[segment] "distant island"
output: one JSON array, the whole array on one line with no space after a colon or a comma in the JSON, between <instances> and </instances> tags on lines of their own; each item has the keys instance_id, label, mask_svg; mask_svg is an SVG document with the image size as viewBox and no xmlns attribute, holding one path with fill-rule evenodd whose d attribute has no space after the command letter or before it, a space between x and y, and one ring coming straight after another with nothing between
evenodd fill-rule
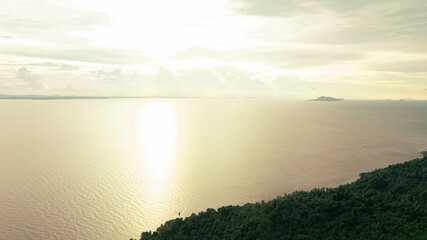
<instances>
[{"instance_id":1,"label":"distant island","mask_svg":"<svg viewBox=\"0 0 427 240\"><path fill-rule=\"evenodd\" d=\"M322 96L315 99L309 101L341 101L345 99L340 98L328 97L326 96Z\"/></svg>"},{"instance_id":2,"label":"distant island","mask_svg":"<svg viewBox=\"0 0 427 240\"><path fill-rule=\"evenodd\" d=\"M355 182L334 188L322 188L309 191L298 191L270 201L239 206L228 206L222 207L217 210L211 209L184 218L178 218L168 221L152 232L142 232L140 240L148 240L233 239L281 239L286 240L297 239L301 240L334 239L427 239L427 152L421 152L425 157L400 164L391 165L386 168L360 174L360 178Z\"/></svg>"}]
</instances>

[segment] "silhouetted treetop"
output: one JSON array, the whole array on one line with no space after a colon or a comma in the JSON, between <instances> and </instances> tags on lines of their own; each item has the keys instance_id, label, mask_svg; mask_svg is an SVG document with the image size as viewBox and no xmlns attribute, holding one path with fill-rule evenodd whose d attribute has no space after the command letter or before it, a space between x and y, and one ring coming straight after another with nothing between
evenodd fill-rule
<instances>
[{"instance_id":1,"label":"silhouetted treetop","mask_svg":"<svg viewBox=\"0 0 427 240\"><path fill-rule=\"evenodd\" d=\"M422 158L366 173L362 173L356 182L333 188L314 189L308 192L300 191L288 194L268 202L222 207L217 210L211 209L190 216L184 219L180 218L168 221L152 232L143 232L140 240L181 240L192 239L196 240L211 239L298 239L421 239L427 239L427 155Z\"/></svg>"}]
</instances>

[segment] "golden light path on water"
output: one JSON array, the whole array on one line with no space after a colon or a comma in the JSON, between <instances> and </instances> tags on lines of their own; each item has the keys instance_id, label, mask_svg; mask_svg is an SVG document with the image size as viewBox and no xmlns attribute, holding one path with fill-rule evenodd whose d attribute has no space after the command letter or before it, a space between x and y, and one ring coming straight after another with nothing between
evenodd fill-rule
<instances>
[{"instance_id":1,"label":"golden light path on water","mask_svg":"<svg viewBox=\"0 0 427 240\"><path fill-rule=\"evenodd\" d=\"M170 166L171 163L176 156L177 144L177 116L173 105L166 102L152 102L145 106L140 113L140 123L139 134L142 153L145 158L149 162L152 169L161 174L166 173Z\"/></svg>"},{"instance_id":2,"label":"golden light path on water","mask_svg":"<svg viewBox=\"0 0 427 240\"><path fill-rule=\"evenodd\" d=\"M141 187L149 202L149 208L145 214L153 213L162 219L167 217L171 207L168 203L173 196L174 190L174 167L176 166L178 146L177 145L179 136L178 121L178 115L176 107L171 102L161 101L151 101L138 107L137 122L137 138L139 153L139 166L144 173L141 180L145 183Z\"/></svg>"}]
</instances>

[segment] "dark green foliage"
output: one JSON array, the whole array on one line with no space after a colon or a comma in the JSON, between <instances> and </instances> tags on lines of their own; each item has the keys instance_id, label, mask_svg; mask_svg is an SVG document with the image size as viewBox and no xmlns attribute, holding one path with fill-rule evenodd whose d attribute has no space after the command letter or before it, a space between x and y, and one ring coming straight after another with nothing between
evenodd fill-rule
<instances>
[{"instance_id":1,"label":"dark green foliage","mask_svg":"<svg viewBox=\"0 0 427 240\"><path fill-rule=\"evenodd\" d=\"M360 174L360 179L353 183L330 189L315 189L308 192L301 191L292 193L265 203L247 204L243 206L226 206L216 210L212 209L193 215L184 219L180 218L168 221L154 232L143 232L140 240L176 240L195 239L199 240L208 239L298 239L302 240L317 239L427 239L427 157L400 164L392 165L386 168L367 173Z\"/></svg>"}]
</instances>

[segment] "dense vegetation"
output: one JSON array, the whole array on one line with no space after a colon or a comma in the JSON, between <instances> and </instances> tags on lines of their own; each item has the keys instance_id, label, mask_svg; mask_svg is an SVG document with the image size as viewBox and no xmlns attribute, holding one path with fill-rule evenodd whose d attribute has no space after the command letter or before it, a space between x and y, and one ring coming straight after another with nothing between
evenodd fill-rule
<instances>
[{"instance_id":1,"label":"dense vegetation","mask_svg":"<svg viewBox=\"0 0 427 240\"><path fill-rule=\"evenodd\" d=\"M236 206L226 206L217 210L211 209L197 214L193 214L185 219L179 218L169 221L162 225L154 232L143 232L140 240L209 239L373 239L427 239L427 157L424 158L390 166L386 168L360 174L360 178L356 182L331 189L315 189L308 192L300 191L266 202Z\"/></svg>"}]
</instances>

